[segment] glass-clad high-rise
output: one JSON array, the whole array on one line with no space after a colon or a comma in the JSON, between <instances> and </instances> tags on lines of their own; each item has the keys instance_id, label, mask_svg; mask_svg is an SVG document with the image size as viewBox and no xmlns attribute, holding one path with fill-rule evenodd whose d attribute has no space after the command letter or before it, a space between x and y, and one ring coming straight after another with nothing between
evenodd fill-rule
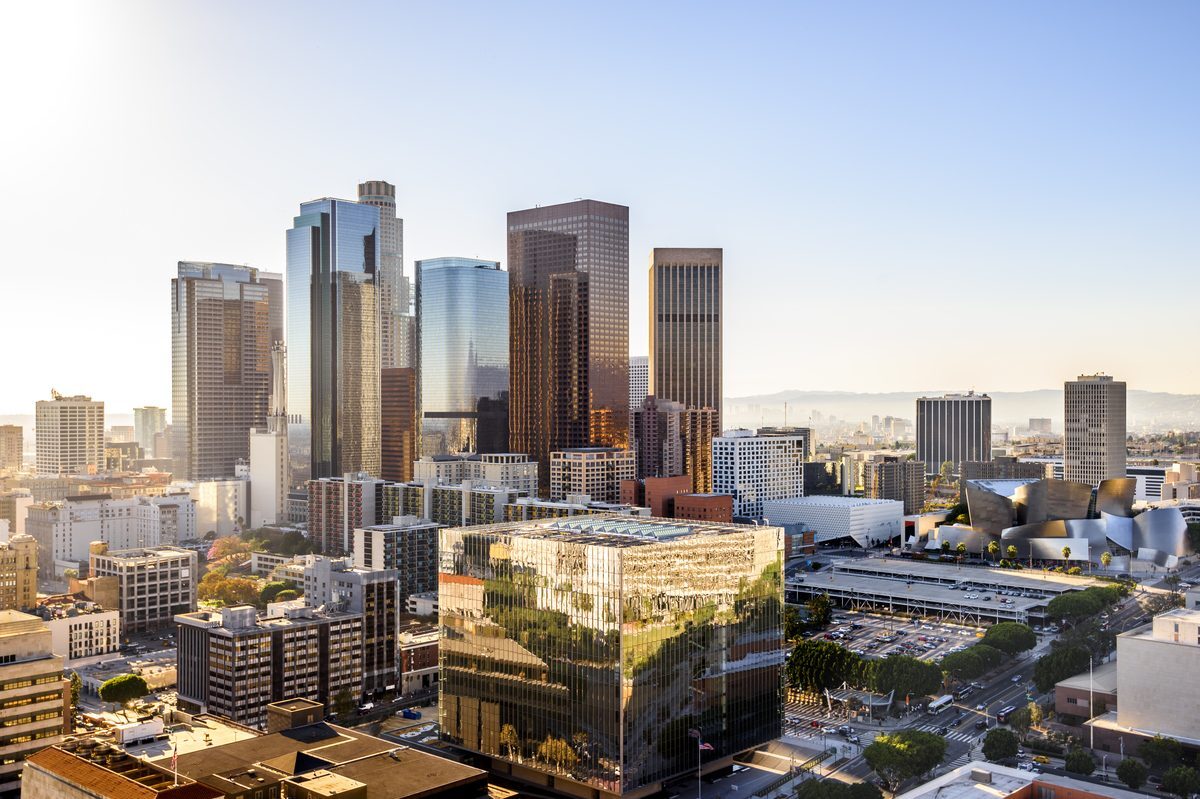
<instances>
[{"instance_id":1,"label":"glass-clad high-rise","mask_svg":"<svg viewBox=\"0 0 1200 799\"><path fill-rule=\"evenodd\" d=\"M510 449L527 454L539 463L541 489L548 489L550 452L592 446L628 448L628 302L628 207L592 200L578 201L508 213L508 261L510 280Z\"/></svg>"},{"instance_id":2,"label":"glass-clad high-rise","mask_svg":"<svg viewBox=\"0 0 1200 799\"><path fill-rule=\"evenodd\" d=\"M730 756L777 738L782 730L782 533L780 528L609 516L581 516L440 531L439 564L441 734L448 743L490 757L495 770L520 776L526 768L551 777L551 787L582 796L580 783L607 796L650 793L675 776L696 772L698 755L707 768L728 763Z\"/></svg>"},{"instance_id":3,"label":"glass-clad high-rise","mask_svg":"<svg viewBox=\"0 0 1200 799\"><path fill-rule=\"evenodd\" d=\"M509 332L508 327L508 273L501 270L498 262L464 258L435 258L416 262L418 327L420 360L421 456L429 456L465 452L491 453L508 451Z\"/></svg>"},{"instance_id":4,"label":"glass-clad high-rise","mask_svg":"<svg viewBox=\"0 0 1200 799\"><path fill-rule=\"evenodd\" d=\"M327 198L303 203L291 229L287 231L287 373L289 457L293 484L302 485L307 479L336 476L361 470L377 476L380 468L380 379L376 274L380 262L379 209L369 205Z\"/></svg>"},{"instance_id":5,"label":"glass-clad high-rise","mask_svg":"<svg viewBox=\"0 0 1200 799\"><path fill-rule=\"evenodd\" d=\"M177 477L189 480L209 480L234 476L236 465L249 457L249 430L265 426L269 407L271 367L270 321L272 314L269 287L254 268L220 263L178 262L177 275L172 281L172 449Z\"/></svg>"}]
</instances>

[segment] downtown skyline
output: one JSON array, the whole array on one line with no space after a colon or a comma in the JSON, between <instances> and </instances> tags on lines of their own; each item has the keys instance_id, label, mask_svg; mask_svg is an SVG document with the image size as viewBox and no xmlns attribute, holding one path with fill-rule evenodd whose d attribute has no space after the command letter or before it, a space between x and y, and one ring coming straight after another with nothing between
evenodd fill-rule
<instances>
[{"instance_id":1,"label":"downtown skyline","mask_svg":"<svg viewBox=\"0 0 1200 799\"><path fill-rule=\"evenodd\" d=\"M549 72L528 99L513 101L505 79L539 64L519 47L490 46L519 30L482 7L458 19L429 8L403 8L413 41L389 50L374 27L355 39L372 6L354 7L324 30L308 5L272 31L273 7L132 4L23 8L15 13L32 34L2 57L18 66L53 22L66 47L37 78L17 88L14 102L32 111L28 124L0 133L7 151L24 155L7 163L3 217L15 232L15 258L38 267L12 271L4 286L21 296L56 296L53 326L38 303L24 302L0 318L14 378L0 392L0 414L28 413L49 388L101 398L114 414L143 405L170 405L168 280L180 260L218 261L284 272L286 230L299 203L330 195L353 201L358 182L380 178L396 184L397 215L405 220L405 276L416 260L454 255L506 261L504 214L585 197L630 207L630 355L647 354L647 258L654 247L723 247L725 255L725 394L728 398L793 389L881 391L958 387L992 392L1056 387L1073 375L1104 370L1140 389L1200 394L1200 377L1178 368L1169 347L1138 347L1134 339L1189 313L1186 292L1170 292L1194 271L1197 161L1196 54L1184 49L1198 11L1168 2L1136 14L1114 5L959 9L926 3L903 11L880 7L870 20L832 9L759 6L738 20L709 7L639 10L629 5L572 44L552 43L543 58L594 59L610 70ZM374 91L404 110L380 112L387 134L306 162L297 153L353 136L346 122L291 124L304 96L291 78L302 63L291 37L314 41L320 29L333 55L365 51L361 83L332 96L333 120ZM138 364L126 370L84 354L96 331L96 299L132 310L110 337L137 336ZM165 48L196 56L213 36L227 43L229 61L203 76L164 56ZM709 125L679 123L668 143L653 121L659 105L717 109ZM44 210L66 193L78 212L65 236ZM572 86L595 97L596 115L571 109L556 97ZM573 8L529 7L545 26L579 22ZM969 307L980 335L954 335L945 315ZM674 26L698 38L695 50L674 36L656 56L645 46ZM438 72L420 68L450 39L461 57ZM138 208L119 223L96 210L105 206ZM406 122L423 114L444 116L432 131ZM820 330L837 331L836 346L812 346ZM154 75L137 70L139 56L164 62ZM607 34L617 35L636 55L617 55ZM189 122L198 107L216 116L204 124ZM372 9L386 21L402 13L382 6ZM1124 49L1107 46L1124 29ZM322 83L348 77L342 66ZM562 130L545 127L558 111Z\"/></svg>"}]
</instances>

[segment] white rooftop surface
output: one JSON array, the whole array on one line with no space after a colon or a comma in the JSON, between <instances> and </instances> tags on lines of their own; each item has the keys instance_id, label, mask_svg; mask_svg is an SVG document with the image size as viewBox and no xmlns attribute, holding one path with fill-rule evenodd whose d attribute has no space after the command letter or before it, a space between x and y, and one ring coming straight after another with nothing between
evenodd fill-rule
<instances>
[{"instance_id":1,"label":"white rooftop surface","mask_svg":"<svg viewBox=\"0 0 1200 799\"><path fill-rule=\"evenodd\" d=\"M1112 797L1112 799L1145 799L1145 795L1119 788L1111 783L1097 784L1051 774L1037 774L1014 768L978 761L973 761L896 797L896 799L917 799L925 797L932 799L1000 799L1011 795L1036 782L1048 786L1056 786L1098 796ZM976 773L988 775L988 782L980 781L975 778Z\"/></svg>"},{"instance_id":2,"label":"white rooftop surface","mask_svg":"<svg viewBox=\"0 0 1200 799\"><path fill-rule=\"evenodd\" d=\"M946 585L916 582L909 585L903 581L883 577L824 571L826 572L804 573L802 582L809 587L860 593L865 600L873 596L892 596L907 602L941 603L967 609L984 611L991 615L997 610L1006 614L1026 612L1036 607L1044 607L1047 601L1040 594L1036 597L1004 597L1012 600L1012 604L1000 603L1000 597L992 592L980 589L968 590L953 590ZM787 582L792 584L798 577L788 577ZM964 582L970 577L970 571L963 575ZM976 599L967 599L967 594L980 597ZM984 601L983 596L993 597L990 601Z\"/></svg>"},{"instance_id":3,"label":"white rooftop surface","mask_svg":"<svg viewBox=\"0 0 1200 799\"><path fill-rule=\"evenodd\" d=\"M185 754L195 751L256 737L257 734L245 728L223 723L218 719L207 716L193 717L191 724L183 723L172 724L167 726L168 739L149 743L124 747L129 754L151 760L158 760L171 757L173 748L177 747L178 754Z\"/></svg>"},{"instance_id":4,"label":"white rooftop surface","mask_svg":"<svg viewBox=\"0 0 1200 799\"><path fill-rule=\"evenodd\" d=\"M1091 586L1109 584L1084 576L1073 576L1037 570L1013 570L974 566L960 567L956 564L917 560L878 557L880 558L836 558L831 563L835 570L850 570L888 575L894 578L954 582L967 581L1021 590L1040 591L1055 595L1074 589L1083 589Z\"/></svg>"},{"instance_id":5,"label":"white rooftop surface","mask_svg":"<svg viewBox=\"0 0 1200 799\"><path fill-rule=\"evenodd\" d=\"M896 505L904 504L896 500L875 499L856 497L816 495L812 496L767 500L763 501L764 506L775 504L803 507L822 507L849 508L869 506Z\"/></svg>"}]
</instances>

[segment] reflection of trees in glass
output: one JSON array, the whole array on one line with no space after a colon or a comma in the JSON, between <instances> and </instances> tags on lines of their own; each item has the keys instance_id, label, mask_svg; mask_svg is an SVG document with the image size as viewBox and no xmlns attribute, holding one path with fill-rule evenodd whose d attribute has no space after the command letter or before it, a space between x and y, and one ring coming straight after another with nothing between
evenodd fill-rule
<instances>
[{"instance_id":1,"label":"reflection of trees in glass","mask_svg":"<svg viewBox=\"0 0 1200 799\"><path fill-rule=\"evenodd\" d=\"M499 738L500 745L504 747L508 758L514 759L514 750L516 753L516 759L520 762L520 740L512 724L504 724L501 728Z\"/></svg>"},{"instance_id":2,"label":"reflection of trees in glass","mask_svg":"<svg viewBox=\"0 0 1200 799\"><path fill-rule=\"evenodd\" d=\"M544 762L555 766L560 770L570 772L580 760L569 743L561 738L555 738L548 735L544 741L537 747L537 757Z\"/></svg>"}]
</instances>

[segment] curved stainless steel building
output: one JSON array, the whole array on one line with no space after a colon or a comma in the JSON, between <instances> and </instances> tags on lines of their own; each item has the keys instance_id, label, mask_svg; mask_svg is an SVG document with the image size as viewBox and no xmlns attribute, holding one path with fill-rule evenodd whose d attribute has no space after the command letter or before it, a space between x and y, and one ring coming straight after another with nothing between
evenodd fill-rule
<instances>
[{"instance_id":1,"label":"curved stainless steel building","mask_svg":"<svg viewBox=\"0 0 1200 799\"><path fill-rule=\"evenodd\" d=\"M491 453L508 451L509 327L508 273L501 270L499 262L464 258L436 258L416 262L420 382L420 455L428 456L466 452Z\"/></svg>"}]
</instances>

